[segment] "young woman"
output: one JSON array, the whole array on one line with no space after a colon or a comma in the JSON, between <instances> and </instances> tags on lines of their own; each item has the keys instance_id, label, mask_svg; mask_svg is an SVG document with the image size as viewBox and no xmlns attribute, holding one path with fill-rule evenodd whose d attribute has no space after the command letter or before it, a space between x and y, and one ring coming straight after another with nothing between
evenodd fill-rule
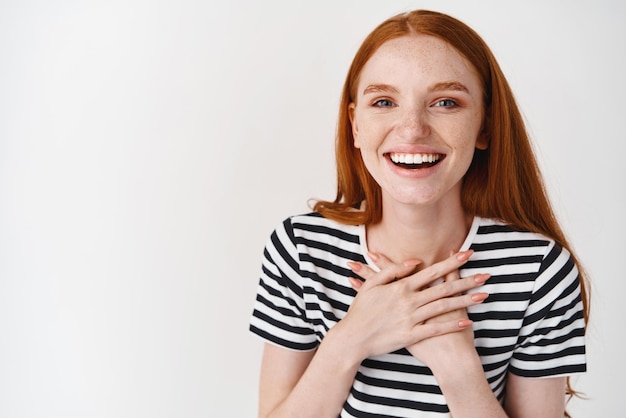
<instances>
[{"instance_id":1,"label":"young woman","mask_svg":"<svg viewBox=\"0 0 626 418\"><path fill-rule=\"evenodd\" d=\"M354 59L345 82L339 116L337 143L338 190L334 202L317 202L312 213L288 218L272 234L265 249L261 278L250 329L266 340L261 370L259 415L263 417L506 417L564 417L569 375L586 371L584 331L587 312L587 298L581 270L551 209L520 113L505 78L487 46L473 30L450 16L430 11L413 11L384 21L365 40Z\"/></svg>"}]
</instances>

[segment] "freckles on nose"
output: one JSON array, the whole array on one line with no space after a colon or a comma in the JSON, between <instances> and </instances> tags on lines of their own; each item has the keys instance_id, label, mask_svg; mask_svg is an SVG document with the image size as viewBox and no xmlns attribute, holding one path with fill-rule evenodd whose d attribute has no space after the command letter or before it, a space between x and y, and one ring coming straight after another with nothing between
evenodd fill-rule
<instances>
[{"instance_id":1,"label":"freckles on nose","mask_svg":"<svg viewBox=\"0 0 626 418\"><path fill-rule=\"evenodd\" d=\"M416 112L407 113L405 114L401 123L401 128L404 133L411 135L424 135L429 133L429 126L427 121L424 115L420 113Z\"/></svg>"}]
</instances>

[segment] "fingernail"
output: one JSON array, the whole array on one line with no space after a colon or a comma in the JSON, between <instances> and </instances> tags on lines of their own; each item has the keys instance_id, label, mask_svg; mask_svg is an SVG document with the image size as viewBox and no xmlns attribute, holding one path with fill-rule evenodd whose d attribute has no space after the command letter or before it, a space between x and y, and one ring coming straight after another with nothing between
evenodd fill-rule
<instances>
[{"instance_id":1,"label":"fingernail","mask_svg":"<svg viewBox=\"0 0 626 418\"><path fill-rule=\"evenodd\" d=\"M491 277L490 274L478 274L474 276L474 279L477 284L482 284L484 283Z\"/></svg>"},{"instance_id":2,"label":"fingernail","mask_svg":"<svg viewBox=\"0 0 626 418\"><path fill-rule=\"evenodd\" d=\"M468 260L471 255L473 254L473 250L468 250L466 251L458 252L456 256L459 261L464 261Z\"/></svg>"},{"instance_id":3,"label":"fingernail","mask_svg":"<svg viewBox=\"0 0 626 418\"><path fill-rule=\"evenodd\" d=\"M458 323L459 328L466 328L472 325L473 322L472 321L468 319L463 319L465 320L460 320Z\"/></svg>"},{"instance_id":4,"label":"fingernail","mask_svg":"<svg viewBox=\"0 0 626 418\"><path fill-rule=\"evenodd\" d=\"M372 260L373 262L377 261L379 257L378 254L371 252L368 251L368 254Z\"/></svg>"},{"instance_id":5,"label":"fingernail","mask_svg":"<svg viewBox=\"0 0 626 418\"><path fill-rule=\"evenodd\" d=\"M348 261L350 262L347 262L348 267L353 271L357 272L361 270L361 264L356 262Z\"/></svg>"},{"instance_id":6,"label":"fingernail","mask_svg":"<svg viewBox=\"0 0 626 418\"><path fill-rule=\"evenodd\" d=\"M483 302L489 295L490 294L483 292L479 292L481 293L475 293L471 295L471 299L475 302Z\"/></svg>"},{"instance_id":7,"label":"fingernail","mask_svg":"<svg viewBox=\"0 0 626 418\"><path fill-rule=\"evenodd\" d=\"M421 260L415 259L410 259L403 262L403 265L407 267L414 267L420 264L421 262Z\"/></svg>"}]
</instances>

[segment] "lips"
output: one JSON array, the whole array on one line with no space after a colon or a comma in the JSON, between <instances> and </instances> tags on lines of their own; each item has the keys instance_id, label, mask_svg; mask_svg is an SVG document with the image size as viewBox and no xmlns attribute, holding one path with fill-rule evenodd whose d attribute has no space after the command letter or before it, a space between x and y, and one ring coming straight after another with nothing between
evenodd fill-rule
<instances>
[{"instance_id":1,"label":"lips","mask_svg":"<svg viewBox=\"0 0 626 418\"><path fill-rule=\"evenodd\" d=\"M400 167L411 169L417 169L431 167L439 163L445 156L444 154L432 153L389 153L388 155L393 164Z\"/></svg>"}]
</instances>

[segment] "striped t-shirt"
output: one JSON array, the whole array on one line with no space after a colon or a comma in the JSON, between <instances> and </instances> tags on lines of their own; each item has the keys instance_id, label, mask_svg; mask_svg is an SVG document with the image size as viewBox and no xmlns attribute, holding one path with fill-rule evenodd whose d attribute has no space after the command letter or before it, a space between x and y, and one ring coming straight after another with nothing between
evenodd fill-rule
<instances>
[{"instance_id":1,"label":"striped t-shirt","mask_svg":"<svg viewBox=\"0 0 626 418\"><path fill-rule=\"evenodd\" d=\"M488 273L492 276L484 285L471 291L486 291L490 296L482 303L468 308L468 314L473 323L475 345L482 362L487 380L498 399L503 401L507 373L533 378L561 376L584 372L586 368L583 312L578 271L569 252L550 239L535 233L517 231L498 221L476 217L461 250L471 249L475 252L460 271L461 278L478 273ZM272 233L264 251L261 276L250 326L251 331L271 343L293 350L311 350L317 347L329 329L345 316L356 293L350 286L348 278L354 275L347 266L348 260L374 265L367 255L364 226L349 226L332 221L314 213L288 218ZM405 349L365 359L360 366L340 417L380 416L385 417L415 417L450 416L446 401L431 371Z\"/></svg>"}]
</instances>

